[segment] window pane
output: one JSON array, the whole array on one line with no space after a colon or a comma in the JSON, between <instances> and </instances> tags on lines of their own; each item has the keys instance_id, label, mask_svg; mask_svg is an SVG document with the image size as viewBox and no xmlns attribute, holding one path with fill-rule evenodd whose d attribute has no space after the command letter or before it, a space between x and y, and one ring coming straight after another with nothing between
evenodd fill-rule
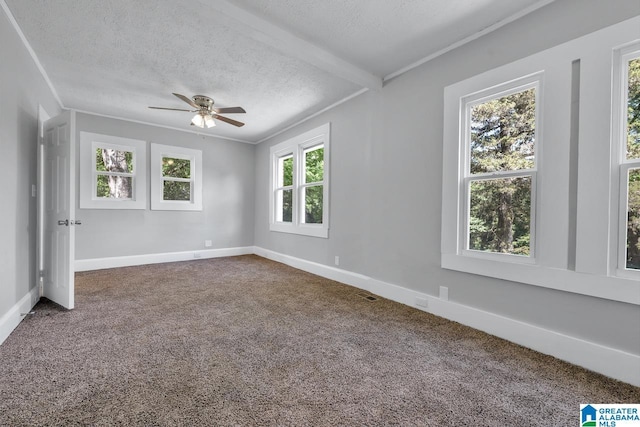
<instances>
[{"instance_id":1,"label":"window pane","mask_svg":"<svg viewBox=\"0 0 640 427\"><path fill-rule=\"evenodd\" d=\"M191 160L187 159L181 159L175 158L163 157L162 160L163 164L162 168L162 172L163 176L167 177L180 178L184 178L189 179L191 176Z\"/></svg>"},{"instance_id":2,"label":"window pane","mask_svg":"<svg viewBox=\"0 0 640 427\"><path fill-rule=\"evenodd\" d=\"M293 160L292 156L280 158L278 164L278 187L293 185Z\"/></svg>"},{"instance_id":3,"label":"window pane","mask_svg":"<svg viewBox=\"0 0 640 427\"><path fill-rule=\"evenodd\" d=\"M321 147L316 147L309 151L305 151L305 183L321 182L323 181L324 167L324 149L321 145Z\"/></svg>"},{"instance_id":4,"label":"window pane","mask_svg":"<svg viewBox=\"0 0 640 427\"><path fill-rule=\"evenodd\" d=\"M535 155L534 151L535 141L536 115L535 88L488 101L471 108L470 169L471 174L499 171L509 171L533 168Z\"/></svg>"},{"instance_id":5,"label":"window pane","mask_svg":"<svg viewBox=\"0 0 640 427\"><path fill-rule=\"evenodd\" d=\"M304 188L305 212L305 223L322 224L323 220L323 186L321 185Z\"/></svg>"},{"instance_id":6,"label":"window pane","mask_svg":"<svg viewBox=\"0 0 640 427\"><path fill-rule=\"evenodd\" d=\"M531 177L518 177L487 180L471 181L470 186L470 208L468 246L470 250L475 250L529 256L530 252L531 196Z\"/></svg>"},{"instance_id":7,"label":"window pane","mask_svg":"<svg viewBox=\"0 0 640 427\"><path fill-rule=\"evenodd\" d=\"M96 197L101 198L126 199L132 199L132 186L133 178L131 177L116 176L102 175L98 175L97 178Z\"/></svg>"},{"instance_id":8,"label":"window pane","mask_svg":"<svg viewBox=\"0 0 640 427\"><path fill-rule=\"evenodd\" d=\"M133 173L133 153L128 151L121 151L113 149L97 148L96 151L96 171L110 172Z\"/></svg>"},{"instance_id":9,"label":"window pane","mask_svg":"<svg viewBox=\"0 0 640 427\"><path fill-rule=\"evenodd\" d=\"M627 159L633 159L640 158L640 57L629 62L628 73L628 91L627 114Z\"/></svg>"},{"instance_id":10,"label":"window pane","mask_svg":"<svg viewBox=\"0 0 640 427\"><path fill-rule=\"evenodd\" d=\"M289 189L287 190L280 190L276 192L276 221L281 222L292 222L292 215L293 209L292 205L293 199L293 190Z\"/></svg>"},{"instance_id":11,"label":"window pane","mask_svg":"<svg viewBox=\"0 0 640 427\"><path fill-rule=\"evenodd\" d=\"M163 200L170 201L191 201L191 182L173 181L163 181Z\"/></svg>"},{"instance_id":12,"label":"window pane","mask_svg":"<svg viewBox=\"0 0 640 427\"><path fill-rule=\"evenodd\" d=\"M630 169L628 175L628 199L627 217L626 268L633 269L640 269L640 169Z\"/></svg>"}]
</instances>

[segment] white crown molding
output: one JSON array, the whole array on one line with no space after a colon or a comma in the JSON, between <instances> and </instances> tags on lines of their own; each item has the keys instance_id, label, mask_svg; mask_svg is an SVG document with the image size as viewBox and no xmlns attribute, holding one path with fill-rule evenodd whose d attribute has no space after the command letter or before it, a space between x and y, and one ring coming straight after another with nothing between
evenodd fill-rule
<instances>
[{"instance_id":1,"label":"white crown molding","mask_svg":"<svg viewBox=\"0 0 640 427\"><path fill-rule=\"evenodd\" d=\"M521 18L530 13L551 3L556 0L541 0L522 10L484 29L458 41L423 58L400 69L387 75L383 78L383 82L385 83L403 74L451 51L473 41L498 29L516 20Z\"/></svg>"},{"instance_id":2,"label":"white crown molding","mask_svg":"<svg viewBox=\"0 0 640 427\"><path fill-rule=\"evenodd\" d=\"M53 96L59 105L61 109L65 109L65 108L57 92L35 52L30 45L6 3L5 0L0 0L0 4L10 22L22 41L24 45L49 88Z\"/></svg>"},{"instance_id":3,"label":"white crown molding","mask_svg":"<svg viewBox=\"0 0 640 427\"><path fill-rule=\"evenodd\" d=\"M94 112L86 110L82 110L70 109L79 113L86 114L101 117L118 120L150 126L168 129L207 137L215 138L237 142L255 145L256 143L250 141L228 137L195 131L188 129L183 129L175 127L153 123L116 116L108 115Z\"/></svg>"},{"instance_id":4,"label":"white crown molding","mask_svg":"<svg viewBox=\"0 0 640 427\"><path fill-rule=\"evenodd\" d=\"M326 107L321 110L314 113L266 137L258 141L256 145L268 140L289 130L311 119L320 115L368 91L370 89L364 88Z\"/></svg>"}]
</instances>

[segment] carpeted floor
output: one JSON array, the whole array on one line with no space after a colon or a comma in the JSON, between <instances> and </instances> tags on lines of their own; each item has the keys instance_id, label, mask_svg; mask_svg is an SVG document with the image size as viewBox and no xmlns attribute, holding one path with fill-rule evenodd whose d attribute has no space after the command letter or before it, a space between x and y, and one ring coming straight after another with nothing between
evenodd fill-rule
<instances>
[{"instance_id":1,"label":"carpeted floor","mask_svg":"<svg viewBox=\"0 0 640 427\"><path fill-rule=\"evenodd\" d=\"M76 277L76 310L65 311L43 300L0 347L0 426L64 425L305 426L363 425L442 426L566 426L579 425L579 403L640 403L640 390L463 326L384 299L370 301L357 295L361 291L253 255L78 273Z\"/></svg>"}]
</instances>

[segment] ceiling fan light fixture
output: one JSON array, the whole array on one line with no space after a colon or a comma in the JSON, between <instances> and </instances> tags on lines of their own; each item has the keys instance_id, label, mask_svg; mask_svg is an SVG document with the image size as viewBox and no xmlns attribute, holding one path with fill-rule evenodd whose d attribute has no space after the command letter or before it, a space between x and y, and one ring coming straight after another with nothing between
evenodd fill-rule
<instances>
[{"instance_id":1,"label":"ceiling fan light fixture","mask_svg":"<svg viewBox=\"0 0 640 427\"><path fill-rule=\"evenodd\" d=\"M201 128L204 128L205 120L205 119L202 114L198 113L193 118L191 122L194 125Z\"/></svg>"},{"instance_id":2,"label":"ceiling fan light fixture","mask_svg":"<svg viewBox=\"0 0 640 427\"><path fill-rule=\"evenodd\" d=\"M241 127L245 124L219 114L226 114L247 113L242 107L235 107L213 108L214 100L209 97L201 95L195 95L191 99L183 95L176 93L172 94L191 106L194 110L160 107L148 107L152 109L182 111L196 113L191 120L191 126L202 128L206 127L211 128L217 125L216 119L237 127Z\"/></svg>"}]
</instances>

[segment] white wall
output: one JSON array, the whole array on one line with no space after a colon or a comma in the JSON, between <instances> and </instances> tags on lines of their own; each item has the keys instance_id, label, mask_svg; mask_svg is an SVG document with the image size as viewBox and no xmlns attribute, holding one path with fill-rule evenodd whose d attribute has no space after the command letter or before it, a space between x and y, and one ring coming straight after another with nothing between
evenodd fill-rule
<instances>
[{"instance_id":1,"label":"white wall","mask_svg":"<svg viewBox=\"0 0 640 427\"><path fill-rule=\"evenodd\" d=\"M639 310L635 305L440 269L440 239L442 183L443 87L477 74L640 14L640 3L636 0L617 0L610 2L595 0L558 0L553 3L488 35L444 55L387 83L380 93L368 92L259 145L256 154L256 208L255 245L276 252L331 266L335 255L340 255L340 268L437 297L439 286L448 286L450 300L468 306L636 355L640 355ZM269 147L328 121L332 124L331 202L329 240L270 232L268 225L268 183Z\"/></svg>"},{"instance_id":2,"label":"white wall","mask_svg":"<svg viewBox=\"0 0 640 427\"><path fill-rule=\"evenodd\" d=\"M0 157L2 164L0 171L0 193L3 206L0 212L0 336L3 328L2 321L14 306L36 286L36 198L31 196L31 186L36 184L37 168L37 149L38 109L40 103L50 115L57 115L60 111L60 107L13 27L4 12L0 10L0 121Z\"/></svg>"},{"instance_id":3,"label":"white wall","mask_svg":"<svg viewBox=\"0 0 640 427\"><path fill-rule=\"evenodd\" d=\"M253 242L254 180L253 160L255 147L251 145L185 132L86 114L77 113L77 140L80 145L79 133L83 131L141 140L148 142L203 150L203 211L150 211L150 201L149 181L147 185L147 208L143 210L79 209L79 191L76 197L76 217L82 220L82 225L76 228L76 260L97 259L201 250L205 249L204 240L212 240L212 249L252 246ZM80 159L76 160L76 170L79 170Z\"/></svg>"}]
</instances>

